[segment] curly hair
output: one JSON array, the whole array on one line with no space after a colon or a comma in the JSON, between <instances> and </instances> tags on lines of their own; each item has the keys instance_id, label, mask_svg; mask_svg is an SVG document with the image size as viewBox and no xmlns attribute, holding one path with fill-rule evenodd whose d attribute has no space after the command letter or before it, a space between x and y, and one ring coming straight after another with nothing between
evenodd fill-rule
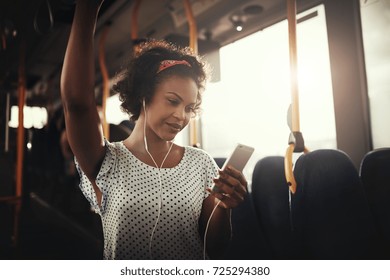
<instances>
[{"instance_id":1,"label":"curly hair","mask_svg":"<svg viewBox=\"0 0 390 280\"><path fill-rule=\"evenodd\" d=\"M155 92L156 86L167 78L175 75L179 76L192 78L195 82L198 88L198 92L195 107L195 112L199 112L202 96L208 76L208 65L192 52L190 48L181 48L165 41L161 40L151 40L141 44L138 50L134 55L123 72L118 76L118 82L114 85L113 90L119 93L122 110L130 115L133 121L138 119L141 111L143 99L147 103L151 100ZM160 63L165 60L184 60L189 63L191 67L184 65L176 65L158 73Z\"/></svg>"}]
</instances>

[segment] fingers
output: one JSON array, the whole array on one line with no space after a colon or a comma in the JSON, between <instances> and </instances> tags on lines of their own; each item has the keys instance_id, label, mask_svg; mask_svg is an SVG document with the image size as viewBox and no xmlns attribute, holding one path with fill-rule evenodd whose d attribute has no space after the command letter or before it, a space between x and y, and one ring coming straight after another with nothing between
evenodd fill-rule
<instances>
[{"instance_id":1,"label":"fingers","mask_svg":"<svg viewBox=\"0 0 390 280\"><path fill-rule=\"evenodd\" d=\"M214 182L220 184L216 184L221 191L228 194L233 195L231 194L237 193L241 195L241 196L245 196L245 195L247 191L247 182L245 178L242 174L242 173L231 167L227 167L224 171L219 171L219 176Z\"/></svg>"},{"instance_id":2,"label":"fingers","mask_svg":"<svg viewBox=\"0 0 390 280\"><path fill-rule=\"evenodd\" d=\"M212 192L211 189L208 189L212 196L216 197L220 202L219 206L223 208L234 208L239 205L242 201L241 199L234 198L228 194L226 194L218 192Z\"/></svg>"},{"instance_id":3,"label":"fingers","mask_svg":"<svg viewBox=\"0 0 390 280\"><path fill-rule=\"evenodd\" d=\"M241 172L237 170L230 166L229 166L224 170L219 172L219 177L214 179L214 183L217 187L219 191L215 192L210 191L213 196L222 201L223 207L226 208L233 208L239 205L243 201L245 196L247 192L247 182L245 178Z\"/></svg>"},{"instance_id":4,"label":"fingers","mask_svg":"<svg viewBox=\"0 0 390 280\"><path fill-rule=\"evenodd\" d=\"M235 178L240 181L241 184L247 188L247 182L245 178L242 173L243 172L238 171L238 170L231 166L227 166L227 167L224 171L226 172Z\"/></svg>"}]
</instances>

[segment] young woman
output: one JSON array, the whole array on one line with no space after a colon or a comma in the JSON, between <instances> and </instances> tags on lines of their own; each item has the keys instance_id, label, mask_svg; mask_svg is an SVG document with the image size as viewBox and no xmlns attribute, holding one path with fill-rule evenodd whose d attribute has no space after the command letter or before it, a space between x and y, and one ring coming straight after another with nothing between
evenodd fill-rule
<instances>
[{"instance_id":1,"label":"young woman","mask_svg":"<svg viewBox=\"0 0 390 280\"><path fill-rule=\"evenodd\" d=\"M102 1L92 0L78 0L63 67L61 82L61 91L69 142L76 159L81 179L80 187L91 204L101 216L104 235L104 259L184 259L221 258L231 234L230 214L232 209L242 202L246 193L247 183L241 172L229 167L224 171L219 171L213 159L204 151L190 147L182 147L173 143L174 138L188 123L198 110L206 76L204 64L187 49L180 49L161 41L151 41L143 45L128 66L116 88L120 93L123 108L136 122L133 132L127 139L121 142L111 143L104 139L94 97L94 64L93 37L97 15ZM216 194L209 189L214 184L222 191Z\"/></svg>"}]
</instances>

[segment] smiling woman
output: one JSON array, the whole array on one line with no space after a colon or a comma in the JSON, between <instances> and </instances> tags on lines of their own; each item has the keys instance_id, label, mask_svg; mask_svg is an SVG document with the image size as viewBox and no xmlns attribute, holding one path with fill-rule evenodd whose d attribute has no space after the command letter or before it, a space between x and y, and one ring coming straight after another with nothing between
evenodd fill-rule
<instances>
[{"instance_id":1,"label":"smiling woman","mask_svg":"<svg viewBox=\"0 0 390 280\"><path fill-rule=\"evenodd\" d=\"M191 147L183 147L173 143L176 136L198 112L207 75L206 66L189 48L179 48L162 40L151 40L141 44L114 88L119 93L122 107L136 123L131 135L125 141L110 143L103 135L93 93L94 76L93 41L94 28L100 5L95 0L77 1L75 15L65 57L61 80L61 92L68 139L76 160L76 165L80 175L80 187L84 195L101 218L103 226L105 259L198 259L222 256L231 235L231 210L243 202L248 184L241 172L229 166L223 171L219 171L215 162L209 154L202 150ZM214 183L221 192L215 193L210 189Z\"/></svg>"}]
</instances>

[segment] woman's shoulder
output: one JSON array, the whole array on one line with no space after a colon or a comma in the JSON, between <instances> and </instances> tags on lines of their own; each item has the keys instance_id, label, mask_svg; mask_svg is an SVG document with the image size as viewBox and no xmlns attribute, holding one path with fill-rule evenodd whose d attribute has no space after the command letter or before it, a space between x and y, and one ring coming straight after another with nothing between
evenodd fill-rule
<instances>
[{"instance_id":1,"label":"woman's shoulder","mask_svg":"<svg viewBox=\"0 0 390 280\"><path fill-rule=\"evenodd\" d=\"M127 158L132 158L133 155L128 151L123 142L124 141L112 142L111 142L106 139L105 138L106 154L107 155L111 156L109 157L114 157L115 159L119 159L124 157Z\"/></svg>"},{"instance_id":2,"label":"woman's shoulder","mask_svg":"<svg viewBox=\"0 0 390 280\"><path fill-rule=\"evenodd\" d=\"M184 148L186 151L187 152L195 154L204 155L205 155L209 156L208 152L207 152L204 150L200 148L189 146L185 146Z\"/></svg>"},{"instance_id":3,"label":"woman's shoulder","mask_svg":"<svg viewBox=\"0 0 390 280\"><path fill-rule=\"evenodd\" d=\"M186 146L185 148L185 152L191 157L195 157L199 159L202 159L208 161L214 161L211 155L206 151L200 148L190 147L192 146Z\"/></svg>"}]
</instances>

